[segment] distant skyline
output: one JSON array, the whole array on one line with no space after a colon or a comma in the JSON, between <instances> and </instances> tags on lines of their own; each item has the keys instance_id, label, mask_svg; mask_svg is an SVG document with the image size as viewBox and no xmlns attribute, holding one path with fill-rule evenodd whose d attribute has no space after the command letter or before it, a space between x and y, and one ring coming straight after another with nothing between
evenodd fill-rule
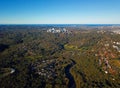
<instances>
[{"instance_id":1,"label":"distant skyline","mask_svg":"<svg viewBox=\"0 0 120 88\"><path fill-rule=\"evenodd\" d=\"M0 0L0 24L120 24L120 0Z\"/></svg>"}]
</instances>

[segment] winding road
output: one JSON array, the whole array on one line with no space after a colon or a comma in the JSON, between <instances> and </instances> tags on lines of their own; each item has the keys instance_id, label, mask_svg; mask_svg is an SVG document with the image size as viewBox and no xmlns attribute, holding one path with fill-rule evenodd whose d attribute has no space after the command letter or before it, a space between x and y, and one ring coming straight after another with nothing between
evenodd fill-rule
<instances>
[{"instance_id":1,"label":"winding road","mask_svg":"<svg viewBox=\"0 0 120 88\"><path fill-rule=\"evenodd\" d=\"M0 78L2 78L14 73L15 71L15 69L13 68L2 68L5 69L9 69L10 71L5 72L4 69L2 73L0 73Z\"/></svg>"},{"instance_id":2,"label":"winding road","mask_svg":"<svg viewBox=\"0 0 120 88\"><path fill-rule=\"evenodd\" d=\"M69 79L68 88L76 88L76 84L74 78L70 72L70 69L76 64L75 61L71 60L72 62L72 63L67 65L65 68L65 73L67 78Z\"/></svg>"}]
</instances>

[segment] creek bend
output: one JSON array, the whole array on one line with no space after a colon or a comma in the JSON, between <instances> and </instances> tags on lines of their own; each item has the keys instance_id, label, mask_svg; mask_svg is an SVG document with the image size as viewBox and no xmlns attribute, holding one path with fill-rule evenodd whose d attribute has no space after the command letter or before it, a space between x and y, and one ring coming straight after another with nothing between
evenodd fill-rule
<instances>
[{"instance_id":1,"label":"creek bend","mask_svg":"<svg viewBox=\"0 0 120 88\"><path fill-rule=\"evenodd\" d=\"M65 68L65 73L67 78L69 79L68 88L76 88L76 84L74 78L70 72L70 69L76 64L75 61L71 60L72 62L72 63L67 65Z\"/></svg>"}]
</instances>

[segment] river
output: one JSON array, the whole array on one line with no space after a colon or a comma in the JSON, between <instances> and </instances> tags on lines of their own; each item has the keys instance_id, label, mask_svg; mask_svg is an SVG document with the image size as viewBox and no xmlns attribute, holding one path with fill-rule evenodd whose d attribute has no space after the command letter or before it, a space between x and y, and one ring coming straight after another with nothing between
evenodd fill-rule
<instances>
[{"instance_id":1,"label":"river","mask_svg":"<svg viewBox=\"0 0 120 88\"><path fill-rule=\"evenodd\" d=\"M72 63L67 65L65 68L65 73L67 78L69 79L68 88L76 88L76 84L74 78L70 72L70 69L76 64L75 61L71 60L72 62Z\"/></svg>"}]
</instances>

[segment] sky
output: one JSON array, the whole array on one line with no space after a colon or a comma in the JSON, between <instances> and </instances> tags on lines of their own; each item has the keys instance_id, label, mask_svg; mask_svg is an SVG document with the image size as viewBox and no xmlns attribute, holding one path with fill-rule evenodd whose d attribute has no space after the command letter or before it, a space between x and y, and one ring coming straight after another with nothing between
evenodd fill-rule
<instances>
[{"instance_id":1,"label":"sky","mask_svg":"<svg viewBox=\"0 0 120 88\"><path fill-rule=\"evenodd\" d=\"M120 0L0 0L0 24L120 24Z\"/></svg>"}]
</instances>

